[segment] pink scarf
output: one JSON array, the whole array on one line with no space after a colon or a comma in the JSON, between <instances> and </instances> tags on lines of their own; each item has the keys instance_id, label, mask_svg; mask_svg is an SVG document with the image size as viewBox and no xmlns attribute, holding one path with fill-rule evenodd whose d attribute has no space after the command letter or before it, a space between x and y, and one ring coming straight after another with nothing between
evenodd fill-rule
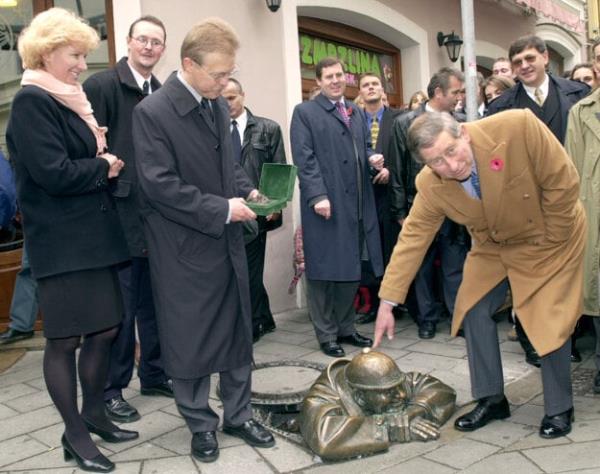
<instances>
[{"instance_id":1,"label":"pink scarf","mask_svg":"<svg viewBox=\"0 0 600 474\"><path fill-rule=\"evenodd\" d=\"M106 148L106 140L105 135L107 131L107 127L100 127L95 119L91 105L86 96L81 84L72 85L64 83L51 74L41 69L26 69L22 75L21 85L34 85L48 92L54 99L74 112L85 122L93 133L96 139L98 155L104 153Z\"/></svg>"}]
</instances>

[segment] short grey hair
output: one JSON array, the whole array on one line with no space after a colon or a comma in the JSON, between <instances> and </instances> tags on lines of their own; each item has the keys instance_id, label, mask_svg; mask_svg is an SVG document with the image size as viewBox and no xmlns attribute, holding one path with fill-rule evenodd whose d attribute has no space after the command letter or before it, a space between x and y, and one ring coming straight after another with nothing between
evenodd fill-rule
<instances>
[{"instance_id":1,"label":"short grey hair","mask_svg":"<svg viewBox=\"0 0 600 474\"><path fill-rule=\"evenodd\" d=\"M415 119L408 131L408 147L414 159L423 164L423 160L420 153L420 149L432 147L439 135L445 131L449 133L454 138L459 138L461 135L461 125L448 112L426 112Z\"/></svg>"}]
</instances>

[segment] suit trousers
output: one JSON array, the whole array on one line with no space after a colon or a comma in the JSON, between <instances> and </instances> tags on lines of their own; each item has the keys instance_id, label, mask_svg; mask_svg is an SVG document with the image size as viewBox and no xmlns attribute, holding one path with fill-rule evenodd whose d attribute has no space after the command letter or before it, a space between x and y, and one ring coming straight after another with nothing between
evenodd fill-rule
<instances>
[{"instance_id":1,"label":"suit trousers","mask_svg":"<svg viewBox=\"0 0 600 474\"><path fill-rule=\"evenodd\" d=\"M192 433L215 431L219 424L219 417L212 409L209 404L209 398L211 375L194 379L183 379L173 378L173 387L176 403L179 411L184 418L189 428ZM220 397L223 404L224 418L224 425L231 426L238 426L252 418L251 399L251 364L220 373Z\"/></svg>"},{"instance_id":2,"label":"suit trousers","mask_svg":"<svg viewBox=\"0 0 600 474\"><path fill-rule=\"evenodd\" d=\"M314 280L307 279L307 304L318 342L323 343L336 341L337 337L342 337L354 334L355 330L354 320L355 314L353 305L354 297L359 285L360 281L345 282Z\"/></svg>"},{"instance_id":3,"label":"suit trousers","mask_svg":"<svg viewBox=\"0 0 600 474\"><path fill-rule=\"evenodd\" d=\"M260 330L260 325L267 327L274 327L275 323L271 312L269 298L265 288L263 280L264 272L264 265L266 246L267 232L260 232L257 237L245 245L249 276L249 281L251 304L253 333L256 335Z\"/></svg>"},{"instance_id":4,"label":"suit trousers","mask_svg":"<svg viewBox=\"0 0 600 474\"><path fill-rule=\"evenodd\" d=\"M136 321L139 336L141 355L138 373L142 387L149 387L164 382L167 378L161 360L161 354L151 283L148 259L134 257L128 265L119 268L118 273L125 310L124 318L119 332L111 347L109 370L103 399L108 400L121 394L121 390L127 387L132 378L135 354L135 337Z\"/></svg>"},{"instance_id":5,"label":"suit trousers","mask_svg":"<svg viewBox=\"0 0 600 474\"><path fill-rule=\"evenodd\" d=\"M509 286L506 278L480 300L466 315L463 324L467 348L472 394L475 399L501 394L504 392L504 384L500 350L496 323L493 318L494 314L504 303ZM543 386L545 415L551 416L564 412L573 406L570 366L571 341L569 337L563 346L551 353L541 358L541 373Z\"/></svg>"},{"instance_id":6,"label":"suit trousers","mask_svg":"<svg viewBox=\"0 0 600 474\"><path fill-rule=\"evenodd\" d=\"M438 255L441 261L441 274L443 299L449 314L453 314L456 296L462 280L463 267L468 251L467 245L462 242L458 242L443 233L439 233L427 252L421 265L415 277L414 284L416 303L418 310L417 322L420 324L424 322L431 322L435 323L439 321L442 308L434 290L435 286L436 273L435 260ZM449 221L445 220L444 226Z\"/></svg>"},{"instance_id":7,"label":"suit trousers","mask_svg":"<svg viewBox=\"0 0 600 474\"><path fill-rule=\"evenodd\" d=\"M23 246L21 268L16 277L9 315L10 318L9 327L15 330L26 332L33 330L38 311L38 287L37 282L32 275L25 246Z\"/></svg>"}]
</instances>

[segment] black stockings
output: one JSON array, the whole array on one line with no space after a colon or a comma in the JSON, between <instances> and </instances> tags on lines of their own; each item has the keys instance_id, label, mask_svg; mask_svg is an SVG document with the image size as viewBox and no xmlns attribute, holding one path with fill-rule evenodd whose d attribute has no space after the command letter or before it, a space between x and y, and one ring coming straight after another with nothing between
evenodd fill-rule
<instances>
[{"instance_id":1,"label":"black stockings","mask_svg":"<svg viewBox=\"0 0 600 474\"><path fill-rule=\"evenodd\" d=\"M83 398L81 416L77 407L77 388L75 354L80 342L80 336L57 339L47 339L44 357L44 375L48 391L64 422L66 437L78 454L84 458L91 459L100 453L83 422L85 419L104 429L113 430L118 428L107 419L104 411L103 392L107 374L111 344L119 329L118 326L101 332L90 334L84 337L79 356L79 374Z\"/></svg>"}]
</instances>

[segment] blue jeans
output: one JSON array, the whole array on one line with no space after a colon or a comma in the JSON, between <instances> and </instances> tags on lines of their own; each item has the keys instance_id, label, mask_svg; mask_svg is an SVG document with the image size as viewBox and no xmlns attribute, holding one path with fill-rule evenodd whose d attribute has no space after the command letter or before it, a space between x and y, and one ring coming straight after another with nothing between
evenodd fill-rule
<instances>
[{"instance_id":1,"label":"blue jeans","mask_svg":"<svg viewBox=\"0 0 600 474\"><path fill-rule=\"evenodd\" d=\"M38 311L38 304L37 283L32 275L25 246L23 246L21 269L17 275L10 310L10 320L9 327L16 330L24 332L33 331L34 325Z\"/></svg>"}]
</instances>

